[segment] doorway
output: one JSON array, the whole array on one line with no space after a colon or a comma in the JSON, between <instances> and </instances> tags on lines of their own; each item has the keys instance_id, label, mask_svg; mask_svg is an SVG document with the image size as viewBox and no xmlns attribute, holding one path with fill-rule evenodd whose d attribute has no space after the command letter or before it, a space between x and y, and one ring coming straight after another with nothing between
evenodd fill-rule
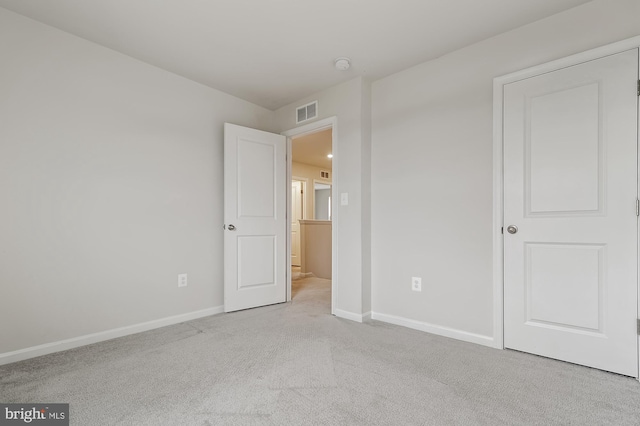
<instances>
[{"instance_id":1,"label":"doorway","mask_svg":"<svg viewBox=\"0 0 640 426\"><path fill-rule=\"evenodd\" d=\"M292 189L289 193L287 210L292 218L287 221L289 240L288 248L289 272L287 286L287 301L295 297L296 285L301 284L297 279L315 278L326 281L326 285L331 293L331 313L334 313L337 279L336 249L337 243L337 210L334 202L337 184L337 157L336 118L333 117L283 132L287 139L287 175ZM297 190L299 184L301 188L302 217L296 225L294 217L298 202ZM299 240L299 252L295 254Z\"/></svg>"}]
</instances>

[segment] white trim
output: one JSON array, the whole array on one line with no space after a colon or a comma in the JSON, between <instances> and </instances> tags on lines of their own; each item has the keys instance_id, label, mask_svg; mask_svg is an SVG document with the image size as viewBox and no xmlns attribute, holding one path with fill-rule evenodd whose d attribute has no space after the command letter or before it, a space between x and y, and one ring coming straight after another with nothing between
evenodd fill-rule
<instances>
[{"instance_id":1,"label":"white trim","mask_svg":"<svg viewBox=\"0 0 640 426\"><path fill-rule=\"evenodd\" d=\"M337 117L334 116L303 125L280 133L285 136L290 138L303 136L314 133L331 128L333 128L335 133L335 127L337 124ZM336 154L332 152L335 158Z\"/></svg>"},{"instance_id":2,"label":"white trim","mask_svg":"<svg viewBox=\"0 0 640 426\"><path fill-rule=\"evenodd\" d=\"M306 198L308 194L307 195L308 188L309 178L303 177L293 176L292 174L291 179L291 181L300 181L303 187L303 203L302 218L304 219L308 219L309 214L308 212Z\"/></svg>"},{"instance_id":3,"label":"white trim","mask_svg":"<svg viewBox=\"0 0 640 426\"><path fill-rule=\"evenodd\" d=\"M638 280L637 303L636 307L637 311L637 317L640 318L640 262L638 262L638 268L636 272L636 276ZM637 150L636 166L639 172L637 178L637 192L636 196L638 201L640 198L640 149ZM636 259L640 258L640 223L637 217L636 228L637 244L636 251ZM640 101L639 99L638 110L637 125L636 130L638 139L636 145L640 148ZM637 380L640 381L640 329L639 332L637 345L638 361L638 375ZM640 56L639 54L638 63L638 68L640 71ZM640 83L640 74L639 76L639 85Z\"/></svg>"},{"instance_id":4,"label":"white trim","mask_svg":"<svg viewBox=\"0 0 640 426\"><path fill-rule=\"evenodd\" d=\"M362 318L363 322L372 320L372 311L369 311L362 314Z\"/></svg>"},{"instance_id":5,"label":"white trim","mask_svg":"<svg viewBox=\"0 0 640 426\"><path fill-rule=\"evenodd\" d=\"M360 323L362 323L364 319L364 315L338 309L335 309L333 313L334 316L341 318L353 321Z\"/></svg>"},{"instance_id":6,"label":"white trim","mask_svg":"<svg viewBox=\"0 0 640 426\"><path fill-rule=\"evenodd\" d=\"M503 130L503 85L497 77L494 81L493 100L493 170L493 224L492 228L493 266L493 332L495 347L499 349L504 349L504 289L503 285L504 261L503 255L504 251L502 230L503 226Z\"/></svg>"},{"instance_id":7,"label":"white trim","mask_svg":"<svg viewBox=\"0 0 640 426\"><path fill-rule=\"evenodd\" d=\"M288 233L287 242L287 252L288 256L286 276L286 302L290 302L292 297L291 288L292 277L291 270L292 266L291 257L291 221L289 217L292 211L292 202L290 189L287 192L287 211L286 215L287 219L287 223L286 232ZM303 208L302 215L303 219L307 219L307 202L306 202L308 183L308 178L292 176L288 179L290 185L292 181L300 181L303 188L303 198L302 196ZM287 137L287 158L289 158L291 151L291 139ZM291 175L292 171L291 162L287 160L287 176ZM300 259L304 259L303 252L303 248L301 245L300 250ZM301 268L304 266L301 261Z\"/></svg>"},{"instance_id":8,"label":"white trim","mask_svg":"<svg viewBox=\"0 0 640 426\"><path fill-rule=\"evenodd\" d=\"M487 336L468 332L460 330L428 323L409 319L392 315L383 314L375 312L371 312L371 319L422 331L441 336L491 347L495 347L494 338Z\"/></svg>"},{"instance_id":9,"label":"white trim","mask_svg":"<svg viewBox=\"0 0 640 426\"><path fill-rule=\"evenodd\" d=\"M332 130L332 154L334 155L332 165L332 200L336 200L339 185L338 176L339 176L338 167L340 163L338 153L338 128L337 117L333 116L282 132L281 134L287 137L287 179L291 181L291 139L331 128ZM338 203L332 202L332 255L331 314L339 316L336 312L337 301L338 273ZM290 220L287 220L288 243L287 250L288 275L287 284L287 301L291 301L291 256L290 252L291 246L290 238L291 234L290 224ZM287 209L291 212L291 198L290 191L288 191L287 202Z\"/></svg>"},{"instance_id":10,"label":"white trim","mask_svg":"<svg viewBox=\"0 0 640 426\"><path fill-rule=\"evenodd\" d=\"M285 252L286 259L285 284L286 302L290 302L292 299L292 293L291 289L292 277L291 247L292 247L291 238L292 233L291 226L292 199L290 187L292 179L292 139L286 136L286 177L287 185L285 189L286 193L286 214L285 212L286 220L286 254Z\"/></svg>"},{"instance_id":11,"label":"white trim","mask_svg":"<svg viewBox=\"0 0 640 426\"><path fill-rule=\"evenodd\" d=\"M3 365L36 357L79 347L151 330L192 320L222 313L224 310L224 305L215 307L141 323L100 332L31 347L15 351L0 354L0 365Z\"/></svg>"},{"instance_id":12,"label":"white trim","mask_svg":"<svg viewBox=\"0 0 640 426\"><path fill-rule=\"evenodd\" d=\"M493 89L493 191L493 278L494 300L494 347L504 349L504 321L503 314L504 310L503 275L503 256L504 250L501 229L504 225L503 220L503 104L504 85L579 64L640 47L640 35L628 39L596 48L560 59L522 70L506 75L494 78Z\"/></svg>"},{"instance_id":13,"label":"white trim","mask_svg":"<svg viewBox=\"0 0 640 426\"><path fill-rule=\"evenodd\" d=\"M559 59L521 70L502 76L494 78L494 89L497 82L502 85L525 79L564 68L587 62L640 47L640 36L636 36L631 38L614 43L592 49Z\"/></svg>"}]
</instances>

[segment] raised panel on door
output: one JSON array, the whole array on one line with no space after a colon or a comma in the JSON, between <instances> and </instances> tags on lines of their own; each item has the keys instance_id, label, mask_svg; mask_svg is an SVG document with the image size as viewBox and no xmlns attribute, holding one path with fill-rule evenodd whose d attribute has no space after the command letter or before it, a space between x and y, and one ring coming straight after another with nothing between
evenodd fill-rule
<instances>
[{"instance_id":1,"label":"raised panel on door","mask_svg":"<svg viewBox=\"0 0 640 426\"><path fill-rule=\"evenodd\" d=\"M600 111L601 103L600 91L602 83L598 81L533 96L528 99L526 120L526 188L525 201L528 215L575 215L601 213L604 205L604 143L601 133Z\"/></svg>"},{"instance_id":2,"label":"raised panel on door","mask_svg":"<svg viewBox=\"0 0 640 426\"><path fill-rule=\"evenodd\" d=\"M637 309L637 217L634 210L637 193L637 110L638 52L632 50L505 85L504 96L504 226L515 225L518 229L515 234L504 233L504 341L506 347L637 377L638 372Z\"/></svg>"},{"instance_id":3,"label":"raised panel on door","mask_svg":"<svg viewBox=\"0 0 640 426\"><path fill-rule=\"evenodd\" d=\"M604 297L607 291L604 270L606 246L595 244L553 244L525 243L525 324L534 326L547 327L568 332L587 332L604 336L604 324L605 308Z\"/></svg>"},{"instance_id":4,"label":"raised panel on door","mask_svg":"<svg viewBox=\"0 0 640 426\"><path fill-rule=\"evenodd\" d=\"M237 141L237 188L237 218L266 218L275 220L276 216L275 206L276 200L276 177L275 173L276 161L276 148L273 144L239 137Z\"/></svg>"},{"instance_id":5,"label":"raised panel on door","mask_svg":"<svg viewBox=\"0 0 640 426\"><path fill-rule=\"evenodd\" d=\"M285 157L286 141L283 136L225 123L224 214L225 218L224 243L224 295L226 312L283 302L286 300L285 272L286 268L286 168Z\"/></svg>"},{"instance_id":6,"label":"raised panel on door","mask_svg":"<svg viewBox=\"0 0 640 426\"><path fill-rule=\"evenodd\" d=\"M242 236L238 237L238 273L237 286L238 290L249 289L264 286L277 286L276 274L278 258L277 253L277 246L278 242L276 236L271 235L267 236Z\"/></svg>"}]
</instances>

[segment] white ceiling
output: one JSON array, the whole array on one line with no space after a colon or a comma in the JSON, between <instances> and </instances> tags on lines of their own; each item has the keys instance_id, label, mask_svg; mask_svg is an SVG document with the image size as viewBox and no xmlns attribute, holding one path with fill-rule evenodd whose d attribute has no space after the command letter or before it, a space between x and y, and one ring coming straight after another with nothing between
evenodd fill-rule
<instances>
[{"instance_id":1,"label":"white ceiling","mask_svg":"<svg viewBox=\"0 0 640 426\"><path fill-rule=\"evenodd\" d=\"M332 129L329 129L292 139L292 161L311 165L322 168L328 171L332 170L332 160L326 156L331 153L332 145Z\"/></svg>"},{"instance_id":2,"label":"white ceiling","mask_svg":"<svg viewBox=\"0 0 640 426\"><path fill-rule=\"evenodd\" d=\"M590 1L582 0L161 0L0 0L1 6L209 86L271 109L276 109L310 94L360 75L377 79L484 39ZM341 72L334 69L332 60L341 56L351 57L353 66L349 71Z\"/></svg>"}]
</instances>

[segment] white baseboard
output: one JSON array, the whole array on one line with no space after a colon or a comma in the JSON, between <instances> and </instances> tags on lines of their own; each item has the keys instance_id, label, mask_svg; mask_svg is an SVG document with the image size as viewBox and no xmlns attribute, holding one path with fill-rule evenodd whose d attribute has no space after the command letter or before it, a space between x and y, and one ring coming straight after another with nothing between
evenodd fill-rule
<instances>
[{"instance_id":1,"label":"white baseboard","mask_svg":"<svg viewBox=\"0 0 640 426\"><path fill-rule=\"evenodd\" d=\"M396 316L372 312L371 317L372 319L426 332L433 334L473 343L479 344L485 346L494 347L494 339L491 337L468 332L446 327L418 321Z\"/></svg>"},{"instance_id":2,"label":"white baseboard","mask_svg":"<svg viewBox=\"0 0 640 426\"><path fill-rule=\"evenodd\" d=\"M351 312L338 309L334 309L334 315L338 317L342 318L361 323L363 322L363 315L354 313Z\"/></svg>"},{"instance_id":3,"label":"white baseboard","mask_svg":"<svg viewBox=\"0 0 640 426\"><path fill-rule=\"evenodd\" d=\"M0 354L0 365L3 365L36 357L108 340L180 323L196 319L221 313L225 310L223 306L219 306L211 308L159 319L91 334L31 347L10 352Z\"/></svg>"},{"instance_id":4,"label":"white baseboard","mask_svg":"<svg viewBox=\"0 0 640 426\"><path fill-rule=\"evenodd\" d=\"M363 322L366 321L368 321L372 319L372 311L368 311L363 314L362 317Z\"/></svg>"}]
</instances>

